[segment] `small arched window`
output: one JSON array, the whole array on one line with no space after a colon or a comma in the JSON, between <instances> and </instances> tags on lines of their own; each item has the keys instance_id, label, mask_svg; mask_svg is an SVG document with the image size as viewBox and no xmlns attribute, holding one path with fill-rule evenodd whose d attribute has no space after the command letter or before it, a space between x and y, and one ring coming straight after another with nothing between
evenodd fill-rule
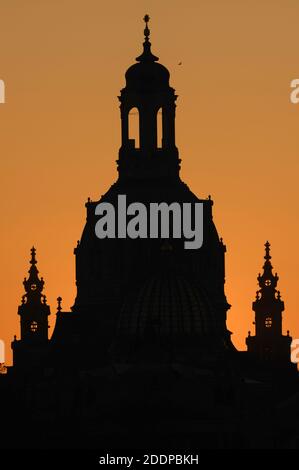
<instances>
[{"instance_id":1,"label":"small arched window","mask_svg":"<svg viewBox=\"0 0 299 470\"><path fill-rule=\"evenodd\" d=\"M162 108L160 108L157 113L157 148L162 148L163 136L163 113Z\"/></svg>"},{"instance_id":2,"label":"small arched window","mask_svg":"<svg viewBox=\"0 0 299 470\"><path fill-rule=\"evenodd\" d=\"M140 148L140 132L139 113L138 108L134 107L129 111L128 120L129 137L129 141L133 147L138 148L136 149Z\"/></svg>"}]
</instances>

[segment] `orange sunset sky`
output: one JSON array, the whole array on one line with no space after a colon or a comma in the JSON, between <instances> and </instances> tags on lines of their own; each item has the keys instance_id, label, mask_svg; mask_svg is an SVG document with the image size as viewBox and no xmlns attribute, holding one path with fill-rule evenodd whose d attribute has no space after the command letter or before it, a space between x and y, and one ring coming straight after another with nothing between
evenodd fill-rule
<instances>
[{"instance_id":1,"label":"orange sunset sky","mask_svg":"<svg viewBox=\"0 0 299 470\"><path fill-rule=\"evenodd\" d=\"M0 0L0 77L6 84L6 104L0 104L1 195L0 336L6 343L7 363L11 363L10 342L15 333L19 338L19 321L17 310L23 291L22 280L27 274L30 248L34 244L37 249L38 267L46 282L45 291L52 313L50 320L53 328L57 296L62 295L64 310L70 309L75 295L75 271L73 249L85 223L85 202L88 196L96 200L117 177L115 162L120 144L120 117L117 96L124 85L124 73L141 52L143 39L143 15L149 12L152 49L171 73L171 84L178 94L176 127L177 143L182 161L181 177L197 195L204 198L211 194L214 201L214 221L227 246L226 267L226 293L231 306L228 322L234 344L243 350L248 330L254 331L251 305L257 289L257 275L263 264L264 244L267 239L271 242L274 269L280 276L279 287L286 306L282 331L289 329L293 337L299 337L299 304L298 291L299 247L298 194L299 106L290 102L290 81L299 77L299 0L150 0L103 1L92 0Z\"/></svg>"}]
</instances>

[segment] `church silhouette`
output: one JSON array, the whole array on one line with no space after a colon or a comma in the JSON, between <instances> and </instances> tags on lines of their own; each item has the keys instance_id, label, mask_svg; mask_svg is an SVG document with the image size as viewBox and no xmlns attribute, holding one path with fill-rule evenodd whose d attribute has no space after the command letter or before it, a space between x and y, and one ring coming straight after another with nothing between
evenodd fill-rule
<instances>
[{"instance_id":1,"label":"church silhouette","mask_svg":"<svg viewBox=\"0 0 299 470\"><path fill-rule=\"evenodd\" d=\"M175 115L177 95L169 83L170 74L151 50L147 14L145 20L143 51L125 74L126 84L119 94L122 138L117 162L118 179L98 201L87 200L86 206L87 216L81 239L75 248L77 296L70 311L64 311L59 296L54 330L50 339L48 335L50 309L44 291L44 279L39 276L35 247L31 249L29 276L24 279L25 292L18 310L21 328L20 337L12 340L13 364L6 375L0 375L0 395L7 404L3 417L9 430L4 443L5 447L68 448L211 448L299 448L298 428L299 392L296 366L290 360L291 337L282 333L282 315L284 304L277 289L278 275L273 273L269 241L265 245L263 272L258 276L259 288L253 306L255 317L255 335L249 334L246 341L248 351L237 351L231 340L231 334L226 325L227 313L230 307L225 295L225 245L219 236L213 220L213 202L210 196L205 199L198 198L180 178L181 161L175 139ZM131 239L127 238L99 239L95 233L96 217L95 210L100 201L116 205L118 196L125 194L129 203L139 201L147 207L152 203L203 203L204 246L197 250L186 250L181 238ZM138 119L138 137L131 139L132 116ZM159 118L161 122L161 137L158 131Z\"/></svg>"}]
</instances>

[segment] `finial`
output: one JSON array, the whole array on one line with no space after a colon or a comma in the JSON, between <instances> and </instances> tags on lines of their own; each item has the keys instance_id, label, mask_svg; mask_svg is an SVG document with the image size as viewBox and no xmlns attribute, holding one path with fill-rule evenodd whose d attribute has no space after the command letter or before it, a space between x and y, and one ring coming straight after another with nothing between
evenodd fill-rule
<instances>
[{"instance_id":1,"label":"finial","mask_svg":"<svg viewBox=\"0 0 299 470\"><path fill-rule=\"evenodd\" d=\"M33 246L30 251L31 251L31 257L30 264L33 265L37 264L36 257L35 258L36 252L36 250L34 246Z\"/></svg>"},{"instance_id":2,"label":"finial","mask_svg":"<svg viewBox=\"0 0 299 470\"><path fill-rule=\"evenodd\" d=\"M270 252L270 243L267 241L265 244L265 255L264 259L266 260L270 260L271 259Z\"/></svg>"},{"instance_id":3,"label":"finial","mask_svg":"<svg viewBox=\"0 0 299 470\"><path fill-rule=\"evenodd\" d=\"M47 301L46 295L43 295L43 304L46 304L46 299Z\"/></svg>"},{"instance_id":4,"label":"finial","mask_svg":"<svg viewBox=\"0 0 299 470\"><path fill-rule=\"evenodd\" d=\"M57 311L58 313L61 312L62 308L61 304L62 300L63 299L59 296L57 299L58 304L57 307Z\"/></svg>"},{"instance_id":5,"label":"finial","mask_svg":"<svg viewBox=\"0 0 299 470\"><path fill-rule=\"evenodd\" d=\"M18 340L17 339L17 336L15 334L14 336L14 341Z\"/></svg>"},{"instance_id":6,"label":"finial","mask_svg":"<svg viewBox=\"0 0 299 470\"><path fill-rule=\"evenodd\" d=\"M281 295L280 291L277 291L277 299L281 300L279 299L281 299Z\"/></svg>"},{"instance_id":7,"label":"finial","mask_svg":"<svg viewBox=\"0 0 299 470\"><path fill-rule=\"evenodd\" d=\"M153 55L151 51L151 44L149 40L150 32L148 25L150 18L148 14L146 14L143 19L145 23L145 27L144 32L145 39L143 43L143 53L135 59L139 62L154 62L159 60L159 58Z\"/></svg>"},{"instance_id":8,"label":"finial","mask_svg":"<svg viewBox=\"0 0 299 470\"><path fill-rule=\"evenodd\" d=\"M290 333L288 329L287 331L287 335L289 338L289 333Z\"/></svg>"},{"instance_id":9,"label":"finial","mask_svg":"<svg viewBox=\"0 0 299 470\"><path fill-rule=\"evenodd\" d=\"M149 41L150 31L148 27L148 23L150 19L149 15L147 13L143 18L146 25L144 30L145 40L147 42Z\"/></svg>"},{"instance_id":10,"label":"finial","mask_svg":"<svg viewBox=\"0 0 299 470\"><path fill-rule=\"evenodd\" d=\"M251 331L248 331L248 335L250 338L251 334Z\"/></svg>"}]
</instances>

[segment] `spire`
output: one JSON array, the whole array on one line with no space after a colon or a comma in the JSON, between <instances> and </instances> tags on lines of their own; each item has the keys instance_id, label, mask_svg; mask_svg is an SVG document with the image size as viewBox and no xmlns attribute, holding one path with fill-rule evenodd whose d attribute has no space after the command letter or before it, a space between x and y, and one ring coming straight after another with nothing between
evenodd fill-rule
<instances>
[{"instance_id":1,"label":"spire","mask_svg":"<svg viewBox=\"0 0 299 470\"><path fill-rule=\"evenodd\" d=\"M150 18L148 14L146 14L143 19L145 23L144 35L145 37L143 45L143 49L144 49L142 54L136 58L136 61L141 62L154 62L159 60L159 58L152 54L151 49L151 44L149 40L150 32L148 25Z\"/></svg>"},{"instance_id":2,"label":"spire","mask_svg":"<svg viewBox=\"0 0 299 470\"><path fill-rule=\"evenodd\" d=\"M282 335L282 314L284 310L284 302L282 301L280 291L277 289L278 277L277 273L273 274L273 269L271 261L270 248L270 244L268 240L265 244L265 253L264 258L263 273L258 275L259 289L256 294L256 298L252 305L253 310L255 313L255 336L248 336L246 342L249 352L254 354L264 360L270 360L290 362L290 351L291 337Z\"/></svg>"},{"instance_id":3,"label":"spire","mask_svg":"<svg viewBox=\"0 0 299 470\"><path fill-rule=\"evenodd\" d=\"M149 15L147 14L146 14L143 19L146 24L146 26L144 30L145 40L147 42L149 41L150 31L148 27L148 23L150 19Z\"/></svg>"},{"instance_id":4,"label":"spire","mask_svg":"<svg viewBox=\"0 0 299 470\"><path fill-rule=\"evenodd\" d=\"M26 293L23 297L23 302L26 297L27 301L33 301L40 300L43 295L42 293L44 285L43 277L39 278L38 274L39 272L36 266L37 265L36 254L36 250L34 246L30 250L31 253L30 264L31 265L28 271L29 276L26 280L26 276L23 283Z\"/></svg>"},{"instance_id":5,"label":"spire","mask_svg":"<svg viewBox=\"0 0 299 470\"><path fill-rule=\"evenodd\" d=\"M273 268L271 261L270 249L270 245L269 241L267 241L264 246L265 246L265 255L264 257L265 261L263 267L263 275L259 274L258 279L259 284L262 289L265 287L275 289L277 285L278 278L277 273L273 274L272 272Z\"/></svg>"},{"instance_id":6,"label":"spire","mask_svg":"<svg viewBox=\"0 0 299 470\"><path fill-rule=\"evenodd\" d=\"M29 272L30 276L35 277L37 277L38 273L38 270L36 266L37 262L36 257L36 250L34 246L30 249L31 255L30 264L31 266L28 272Z\"/></svg>"},{"instance_id":7,"label":"spire","mask_svg":"<svg viewBox=\"0 0 299 470\"><path fill-rule=\"evenodd\" d=\"M34 246L33 246L30 251L31 251L31 257L30 264L32 265L36 265L37 263L35 255L36 255L36 250Z\"/></svg>"},{"instance_id":8,"label":"spire","mask_svg":"<svg viewBox=\"0 0 299 470\"><path fill-rule=\"evenodd\" d=\"M46 297L43 293L44 285L44 281L42 277L40 278L38 274L36 254L36 250L33 246L30 251L31 255L29 260L30 266L29 271L29 276L25 278L23 284L25 289L25 293L22 297L22 302L18 309L18 314L20 318L21 333L20 340L12 342L13 356L13 363L24 367L28 367L36 365L36 358L39 352L43 355L44 351L42 345L46 345L48 341L48 317L50 314L50 308L47 304ZM41 346L41 350L34 349ZM34 348L33 353L30 347Z\"/></svg>"},{"instance_id":9,"label":"spire","mask_svg":"<svg viewBox=\"0 0 299 470\"><path fill-rule=\"evenodd\" d=\"M59 296L57 299L57 313L60 313L62 309L62 298Z\"/></svg>"},{"instance_id":10,"label":"spire","mask_svg":"<svg viewBox=\"0 0 299 470\"><path fill-rule=\"evenodd\" d=\"M269 261L272 257L270 255L270 246L271 246L269 242L267 241L265 244L265 255L264 257L266 261Z\"/></svg>"}]
</instances>

